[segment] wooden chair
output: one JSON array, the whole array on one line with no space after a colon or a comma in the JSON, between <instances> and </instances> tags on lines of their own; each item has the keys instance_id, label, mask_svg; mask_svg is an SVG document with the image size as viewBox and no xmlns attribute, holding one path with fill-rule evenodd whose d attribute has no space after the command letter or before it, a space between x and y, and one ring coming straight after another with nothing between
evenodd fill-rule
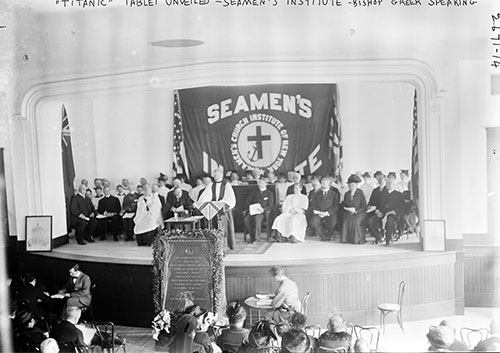
<instances>
[{"instance_id":1,"label":"wooden chair","mask_svg":"<svg viewBox=\"0 0 500 353\"><path fill-rule=\"evenodd\" d=\"M345 347L331 348L323 347L319 347L318 349L318 353L347 353L348 351L349 350Z\"/></svg>"},{"instance_id":2,"label":"wooden chair","mask_svg":"<svg viewBox=\"0 0 500 353\"><path fill-rule=\"evenodd\" d=\"M310 290L303 298L301 301L301 313L306 316L307 316L307 312L309 301L311 294Z\"/></svg>"},{"instance_id":3,"label":"wooden chair","mask_svg":"<svg viewBox=\"0 0 500 353\"><path fill-rule=\"evenodd\" d=\"M379 341L380 337L380 332L379 328L375 327L362 326L358 325L354 325L354 330L356 338L356 339L360 339L361 338L367 342L370 346L370 351L373 352L377 352L378 350Z\"/></svg>"},{"instance_id":4,"label":"wooden chair","mask_svg":"<svg viewBox=\"0 0 500 353\"><path fill-rule=\"evenodd\" d=\"M486 328L480 328L476 329L464 327L460 329L460 335L463 342L466 342L470 349L472 350L479 342L488 338L489 332L490 331Z\"/></svg>"},{"instance_id":5,"label":"wooden chair","mask_svg":"<svg viewBox=\"0 0 500 353\"><path fill-rule=\"evenodd\" d=\"M93 344L89 346L92 352L93 353L96 348L99 347L101 351L107 350L108 353L114 353L122 349L124 353L126 353L126 340L124 339L120 342L117 337L115 333L115 325L111 322L92 322L92 326L97 330L93 339L98 338Z\"/></svg>"},{"instance_id":6,"label":"wooden chair","mask_svg":"<svg viewBox=\"0 0 500 353\"><path fill-rule=\"evenodd\" d=\"M384 303L377 305L380 312L380 327L385 335L385 317L390 313L396 314L398 322L400 326L403 333L404 334L403 320L402 315L402 307L403 299L406 287L405 281L401 281L399 284L398 296L397 303Z\"/></svg>"},{"instance_id":7,"label":"wooden chair","mask_svg":"<svg viewBox=\"0 0 500 353\"><path fill-rule=\"evenodd\" d=\"M319 338L321 334L321 326L319 325L312 325L310 326L306 326L304 329L304 330L306 334L317 339L319 339Z\"/></svg>"}]
</instances>

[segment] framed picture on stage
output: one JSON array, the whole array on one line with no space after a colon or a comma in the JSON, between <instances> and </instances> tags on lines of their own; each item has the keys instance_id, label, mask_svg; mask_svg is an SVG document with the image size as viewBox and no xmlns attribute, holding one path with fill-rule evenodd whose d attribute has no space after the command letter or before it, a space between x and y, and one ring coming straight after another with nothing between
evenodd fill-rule
<instances>
[{"instance_id":1,"label":"framed picture on stage","mask_svg":"<svg viewBox=\"0 0 500 353\"><path fill-rule=\"evenodd\" d=\"M445 251L445 241L446 237L445 224L445 220L424 220L423 227L423 251Z\"/></svg>"},{"instance_id":2,"label":"framed picture on stage","mask_svg":"<svg viewBox=\"0 0 500 353\"><path fill-rule=\"evenodd\" d=\"M26 226L26 251L52 251L52 216L48 215L42 215L40 216L26 216L25 224Z\"/></svg>"}]
</instances>

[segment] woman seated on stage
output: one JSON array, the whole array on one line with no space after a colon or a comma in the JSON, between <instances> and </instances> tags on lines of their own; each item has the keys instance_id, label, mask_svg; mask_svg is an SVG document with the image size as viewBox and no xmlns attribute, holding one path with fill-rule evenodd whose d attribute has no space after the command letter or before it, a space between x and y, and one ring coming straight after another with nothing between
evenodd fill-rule
<instances>
[{"instance_id":1,"label":"woman seated on stage","mask_svg":"<svg viewBox=\"0 0 500 353\"><path fill-rule=\"evenodd\" d=\"M240 353L272 353L276 351L271 346L272 340L277 340L276 334L272 331L270 323L266 319L258 322L252 327L248 336L247 340L245 340L240 348L237 352Z\"/></svg>"},{"instance_id":2,"label":"woman seated on stage","mask_svg":"<svg viewBox=\"0 0 500 353\"><path fill-rule=\"evenodd\" d=\"M293 188L293 194L286 196L285 200L282 207L282 213L274 221L272 228L278 232L277 238L280 242L282 237L288 238L289 242L294 243L298 241L303 242L305 239L305 235L307 224L305 213L308 207L309 201L307 196L301 193L302 189L302 184L296 184Z\"/></svg>"},{"instance_id":3,"label":"woman seated on stage","mask_svg":"<svg viewBox=\"0 0 500 353\"><path fill-rule=\"evenodd\" d=\"M343 243L362 244L366 243L365 232L361 224L365 216L366 206L366 202L364 194L362 190L358 188L358 185L361 181L357 175L351 175L347 181L349 190L345 193L342 205L344 213L343 214L343 222L341 242Z\"/></svg>"},{"instance_id":4,"label":"woman seated on stage","mask_svg":"<svg viewBox=\"0 0 500 353\"><path fill-rule=\"evenodd\" d=\"M245 308L236 302L230 302L226 309L226 315L228 318L230 327L223 330L217 339L217 345L221 348L223 352L233 353L237 352L245 339L247 339L249 331L243 327L246 317L246 313Z\"/></svg>"}]
</instances>

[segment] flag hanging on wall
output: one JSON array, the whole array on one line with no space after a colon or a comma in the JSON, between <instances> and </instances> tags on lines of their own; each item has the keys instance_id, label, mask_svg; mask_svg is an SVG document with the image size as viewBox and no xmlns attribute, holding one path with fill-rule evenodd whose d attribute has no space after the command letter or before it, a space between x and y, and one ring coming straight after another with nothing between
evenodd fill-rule
<instances>
[{"instance_id":1,"label":"flag hanging on wall","mask_svg":"<svg viewBox=\"0 0 500 353\"><path fill-rule=\"evenodd\" d=\"M296 85L268 85L221 87L207 87L179 90L174 101L174 126L176 121L175 108L176 101L179 109L179 124L183 136L175 138L178 130L174 130L174 145L175 159L183 162L192 177L211 172L218 167L239 172L252 169L257 167L268 171L283 172L294 170L302 174L337 175L342 154L340 136L340 124L337 109L337 86L333 84L300 84ZM177 155L176 140L182 142L185 153L181 158Z\"/></svg>"},{"instance_id":2,"label":"flag hanging on wall","mask_svg":"<svg viewBox=\"0 0 500 353\"><path fill-rule=\"evenodd\" d=\"M69 204L74 192L74 185L75 171L72 151L71 138L71 133L67 114L66 109L64 105L62 105L62 122L61 137L62 159L62 163L63 177L65 198L66 202L67 216L67 224L68 232L71 228L71 222L69 208Z\"/></svg>"},{"instance_id":3,"label":"flag hanging on wall","mask_svg":"<svg viewBox=\"0 0 500 353\"><path fill-rule=\"evenodd\" d=\"M412 174L411 178L412 190L412 199L417 200L419 199L419 187L418 189L419 181L418 156L418 122L417 99L417 93L415 89L414 97L413 116L412 135L413 133L412 146Z\"/></svg>"},{"instance_id":4,"label":"flag hanging on wall","mask_svg":"<svg viewBox=\"0 0 500 353\"><path fill-rule=\"evenodd\" d=\"M186 175L189 179L189 175L184 162L185 157L183 137L183 129L180 108L179 96L178 91L174 91L174 118L173 120L174 124L173 129L174 133L173 138L173 147L174 155L173 168L176 173Z\"/></svg>"}]
</instances>

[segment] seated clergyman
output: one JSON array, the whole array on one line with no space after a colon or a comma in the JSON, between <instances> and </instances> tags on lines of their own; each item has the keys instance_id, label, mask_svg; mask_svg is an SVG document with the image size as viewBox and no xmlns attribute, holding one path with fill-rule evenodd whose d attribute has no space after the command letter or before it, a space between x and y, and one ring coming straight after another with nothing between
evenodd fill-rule
<instances>
[{"instance_id":1,"label":"seated clergyman","mask_svg":"<svg viewBox=\"0 0 500 353\"><path fill-rule=\"evenodd\" d=\"M274 196L272 192L267 189L267 182L265 177L261 176L258 181L258 186L254 191L250 193L247 199L248 211L244 219L245 226L250 235L250 242L260 241L262 221L264 220L265 212L270 212L274 205Z\"/></svg>"},{"instance_id":2,"label":"seated clergyman","mask_svg":"<svg viewBox=\"0 0 500 353\"><path fill-rule=\"evenodd\" d=\"M110 186L105 186L103 192L104 190L104 196L99 201L97 210L98 214L97 218L98 220L97 230L96 232L100 237L101 240L105 240L106 234L107 226L110 226L115 241L118 241L118 237L120 233L121 229L121 224L120 215L121 207L120 202L118 198L110 194Z\"/></svg>"}]
</instances>

